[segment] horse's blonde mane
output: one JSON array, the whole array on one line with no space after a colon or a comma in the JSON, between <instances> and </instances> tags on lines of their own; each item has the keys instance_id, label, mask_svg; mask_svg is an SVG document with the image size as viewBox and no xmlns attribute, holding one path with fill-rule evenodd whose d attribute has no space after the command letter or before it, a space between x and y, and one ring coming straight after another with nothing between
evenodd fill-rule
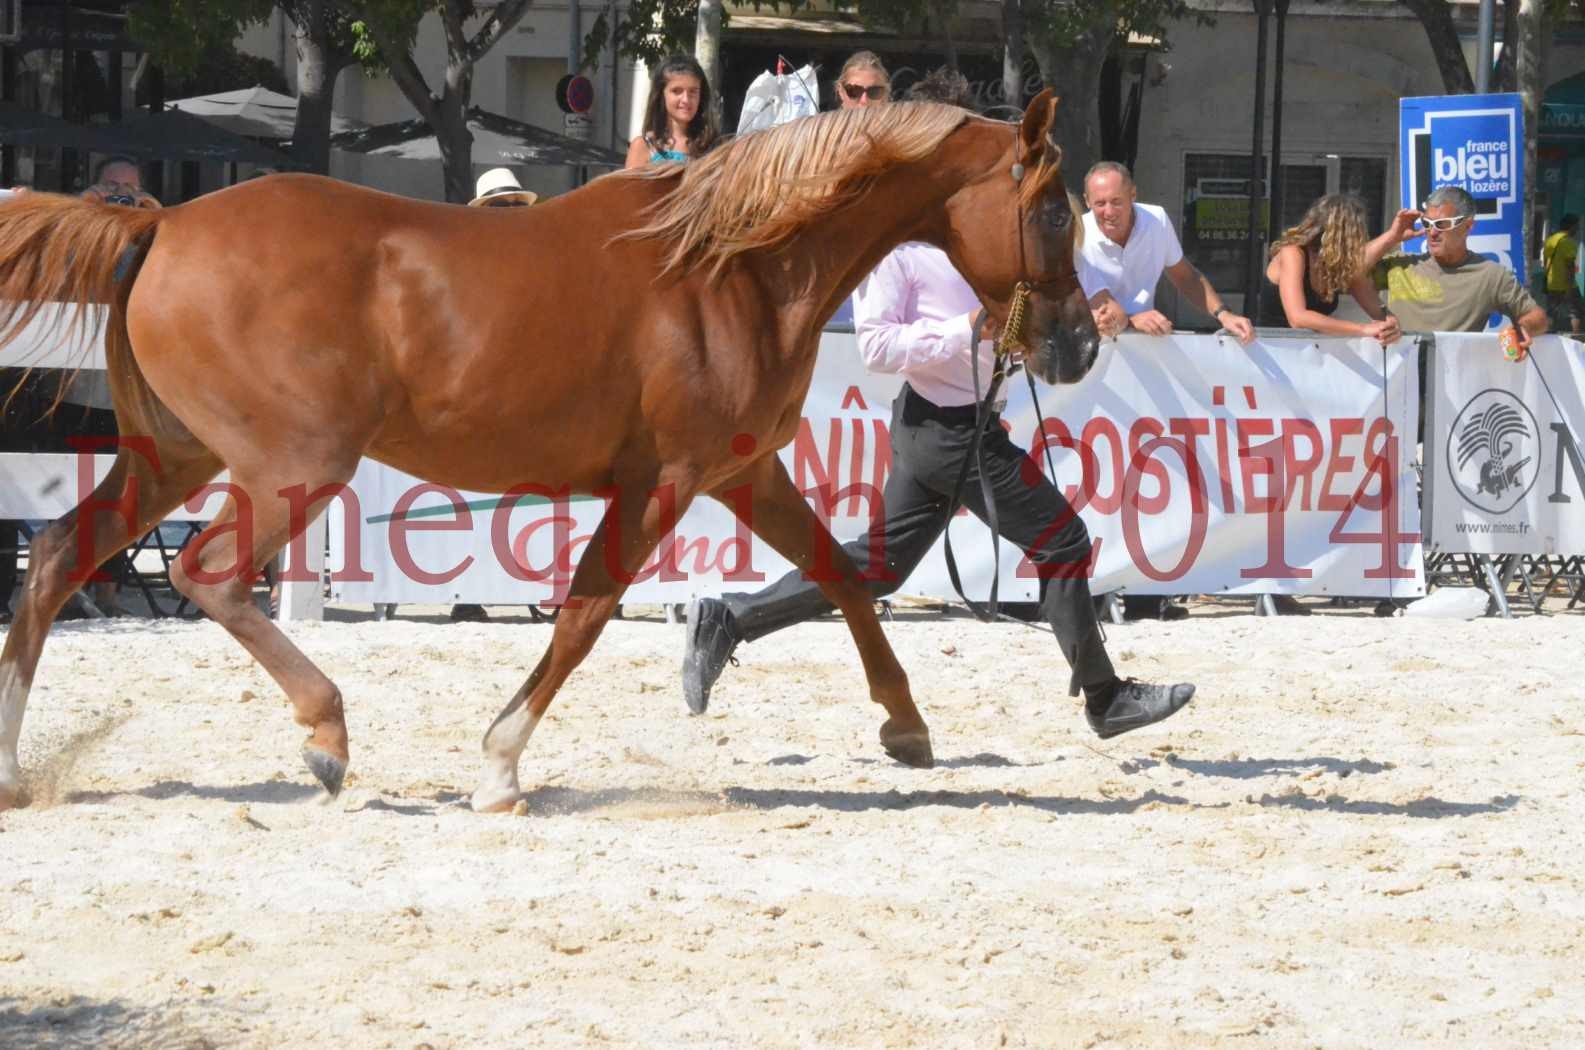
<instances>
[{"instance_id":1,"label":"horse's blonde mane","mask_svg":"<svg viewBox=\"0 0 1585 1050\"><path fill-rule=\"evenodd\" d=\"M617 177L679 180L680 185L655 207L646 225L623 236L671 241L665 270L708 265L713 275L740 253L782 244L810 222L858 199L878 175L896 165L923 159L971 115L964 109L940 104L896 103L820 114L740 137L683 166L650 166Z\"/></svg>"}]
</instances>

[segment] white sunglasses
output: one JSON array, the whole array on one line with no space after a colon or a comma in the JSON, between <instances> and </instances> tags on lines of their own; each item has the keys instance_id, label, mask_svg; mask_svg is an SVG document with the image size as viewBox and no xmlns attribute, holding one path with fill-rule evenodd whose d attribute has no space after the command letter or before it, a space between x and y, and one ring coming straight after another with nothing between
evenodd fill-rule
<instances>
[{"instance_id":1,"label":"white sunglasses","mask_svg":"<svg viewBox=\"0 0 1585 1050\"><path fill-rule=\"evenodd\" d=\"M1422 217L1416 221L1416 227L1421 229L1428 228L1444 231L1450 231L1472 216L1466 215L1431 219Z\"/></svg>"}]
</instances>

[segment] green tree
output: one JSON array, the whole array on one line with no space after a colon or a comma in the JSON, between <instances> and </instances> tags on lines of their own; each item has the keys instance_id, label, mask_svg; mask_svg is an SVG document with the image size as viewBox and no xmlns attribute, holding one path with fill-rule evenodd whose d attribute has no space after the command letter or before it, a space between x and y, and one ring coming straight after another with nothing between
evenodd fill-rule
<instances>
[{"instance_id":1,"label":"green tree","mask_svg":"<svg viewBox=\"0 0 1585 1050\"><path fill-rule=\"evenodd\" d=\"M1100 100L1102 68L1109 56L1120 56L1131 34L1153 37L1166 44L1171 24L1188 18L1205 25L1213 20L1181 0L1024 0L1023 11L1027 44L1041 72L1043 82L1061 97L1062 115L1057 135L1064 152L1064 168L1081 173L1103 157Z\"/></svg>"},{"instance_id":2,"label":"green tree","mask_svg":"<svg viewBox=\"0 0 1585 1050\"><path fill-rule=\"evenodd\" d=\"M291 154L307 171L328 172L331 117L335 82L341 72L356 61L351 20L334 0L137 0L128 9L129 35L175 78L193 78L214 65L216 55L235 54L234 41L246 28L267 21L277 7L292 21L297 58L297 106ZM246 82L230 84L231 89L250 86L254 78L243 76Z\"/></svg>"},{"instance_id":3,"label":"green tree","mask_svg":"<svg viewBox=\"0 0 1585 1050\"><path fill-rule=\"evenodd\" d=\"M673 53L692 53L698 40L699 0L633 0L623 16L617 16L613 6L597 16L584 38L582 63L585 69L597 65L600 53L608 45L613 46L618 55L641 60L652 66L660 60ZM720 28L729 24L729 14L723 7L720 13ZM759 5L777 8L777 4L772 2Z\"/></svg>"},{"instance_id":4,"label":"green tree","mask_svg":"<svg viewBox=\"0 0 1585 1050\"><path fill-rule=\"evenodd\" d=\"M1442 80L1444 93L1449 94L1474 93L1474 81L1464 55L1453 15L1453 7L1449 0L1402 0L1420 22L1426 34Z\"/></svg>"},{"instance_id":5,"label":"green tree","mask_svg":"<svg viewBox=\"0 0 1585 1050\"><path fill-rule=\"evenodd\" d=\"M512 30L525 14L532 0L505 0L488 7L473 0L341 0L342 6L358 19L355 28L362 38L357 53L367 66L381 65L436 135L442 157L446 199L460 204L473 197L472 136L466 124L475 66L504 35ZM446 68L437 85L430 86L413 54L420 22L430 12L439 16L446 46Z\"/></svg>"}]
</instances>

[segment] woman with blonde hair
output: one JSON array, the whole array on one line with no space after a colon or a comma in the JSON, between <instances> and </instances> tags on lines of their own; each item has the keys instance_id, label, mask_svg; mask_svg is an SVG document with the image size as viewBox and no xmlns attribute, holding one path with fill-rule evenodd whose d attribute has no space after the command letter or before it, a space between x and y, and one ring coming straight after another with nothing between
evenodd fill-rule
<instances>
[{"instance_id":1,"label":"woman with blonde hair","mask_svg":"<svg viewBox=\"0 0 1585 1050\"><path fill-rule=\"evenodd\" d=\"M1385 312L1369 272L1400 239L1391 231L1367 242L1365 206L1355 197L1331 193L1315 201L1298 224L1285 231L1270 247L1266 276L1278 294L1266 298L1260 323L1267 326L1306 329L1329 335L1371 337L1387 346L1401 335L1397 321ZM1333 318L1343 292L1350 294L1371 320L1364 324Z\"/></svg>"},{"instance_id":2,"label":"woman with blonde hair","mask_svg":"<svg viewBox=\"0 0 1585 1050\"><path fill-rule=\"evenodd\" d=\"M862 50L856 52L847 59L837 77L837 96L840 108L847 109L864 107L872 103L878 104L890 100L891 82L889 74L881 59L872 51Z\"/></svg>"}]
</instances>

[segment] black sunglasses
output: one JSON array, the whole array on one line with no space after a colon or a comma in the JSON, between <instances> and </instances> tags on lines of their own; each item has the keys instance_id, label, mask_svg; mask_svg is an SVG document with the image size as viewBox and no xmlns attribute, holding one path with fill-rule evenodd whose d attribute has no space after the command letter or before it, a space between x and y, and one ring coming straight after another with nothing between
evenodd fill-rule
<instances>
[{"instance_id":1,"label":"black sunglasses","mask_svg":"<svg viewBox=\"0 0 1585 1050\"><path fill-rule=\"evenodd\" d=\"M878 85L866 86L844 83L840 85L849 100L856 101L863 97L867 96L870 101L880 101L888 95L890 88L886 85Z\"/></svg>"},{"instance_id":2,"label":"black sunglasses","mask_svg":"<svg viewBox=\"0 0 1585 1050\"><path fill-rule=\"evenodd\" d=\"M488 202L483 206L491 208L516 207L526 207L528 203L518 199L501 199Z\"/></svg>"}]
</instances>

